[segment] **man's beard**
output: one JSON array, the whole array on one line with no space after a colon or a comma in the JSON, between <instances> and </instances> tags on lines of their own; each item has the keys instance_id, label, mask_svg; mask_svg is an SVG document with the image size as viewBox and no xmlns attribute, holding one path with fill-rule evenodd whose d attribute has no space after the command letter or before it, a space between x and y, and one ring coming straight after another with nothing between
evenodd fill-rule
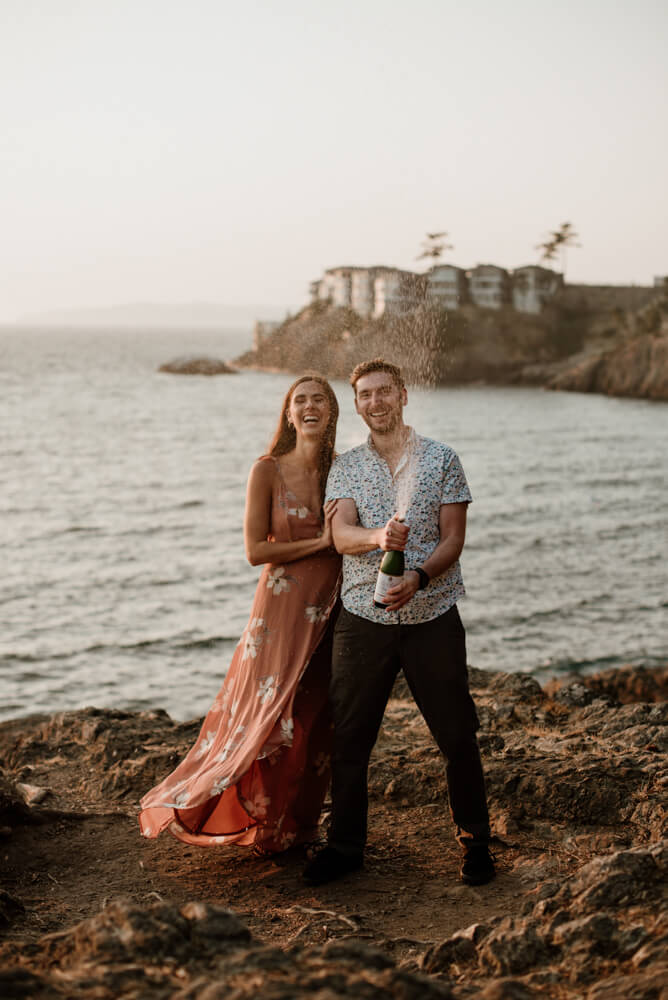
<instances>
[{"instance_id":1,"label":"man's beard","mask_svg":"<svg viewBox=\"0 0 668 1000\"><path fill-rule=\"evenodd\" d=\"M376 433L381 434L386 434L393 433L399 425L401 414L394 412L381 419L388 421L382 428L374 427L373 423L368 423L369 428Z\"/></svg>"}]
</instances>

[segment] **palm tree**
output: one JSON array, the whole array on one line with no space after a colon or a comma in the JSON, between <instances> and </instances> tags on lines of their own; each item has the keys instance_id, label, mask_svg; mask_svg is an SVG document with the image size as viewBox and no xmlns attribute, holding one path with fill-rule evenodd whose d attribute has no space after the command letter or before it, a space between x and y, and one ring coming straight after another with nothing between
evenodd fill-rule
<instances>
[{"instance_id":1,"label":"palm tree","mask_svg":"<svg viewBox=\"0 0 668 1000\"><path fill-rule=\"evenodd\" d=\"M444 231L436 233L427 233L426 238L422 244L422 251L416 259L419 260L427 258L436 263L445 251L454 249L454 245L447 243L448 233Z\"/></svg>"},{"instance_id":2,"label":"palm tree","mask_svg":"<svg viewBox=\"0 0 668 1000\"><path fill-rule=\"evenodd\" d=\"M562 273L565 280L566 268L566 252L568 247L582 247L578 241L579 237L570 222L565 222L557 229L549 233L548 237L544 242L537 245L536 249L541 250L541 260L546 262L554 260L561 250Z\"/></svg>"}]
</instances>

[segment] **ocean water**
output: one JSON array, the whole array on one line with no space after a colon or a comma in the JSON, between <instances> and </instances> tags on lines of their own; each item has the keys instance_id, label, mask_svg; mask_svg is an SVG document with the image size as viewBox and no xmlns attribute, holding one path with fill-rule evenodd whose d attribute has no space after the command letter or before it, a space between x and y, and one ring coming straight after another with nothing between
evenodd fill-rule
<instances>
[{"instance_id":1,"label":"ocean water","mask_svg":"<svg viewBox=\"0 0 668 1000\"><path fill-rule=\"evenodd\" d=\"M128 708L163 707L178 720L204 713L215 695L244 626L259 572L245 561L241 531L247 472L270 438L290 376L254 372L213 378L158 374L157 365L180 354L205 353L229 359L249 345L246 331L200 332L45 331L0 329L0 624L0 718L93 705ZM569 671L590 671L629 663L654 664L668 660L668 491L665 484L668 405L522 388L466 387L410 392L406 420L422 433L444 440L459 452L474 496L462 564L468 595L459 607L468 632L469 662L481 667L534 673L539 679ZM363 441L366 430L354 412L350 387L334 382L342 409L337 446L342 450Z\"/></svg>"}]
</instances>

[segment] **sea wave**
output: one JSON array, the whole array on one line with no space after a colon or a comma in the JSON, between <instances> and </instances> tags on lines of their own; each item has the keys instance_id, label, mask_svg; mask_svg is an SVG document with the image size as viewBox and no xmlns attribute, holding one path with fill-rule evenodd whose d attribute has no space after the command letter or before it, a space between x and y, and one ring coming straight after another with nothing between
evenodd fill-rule
<instances>
[{"instance_id":1,"label":"sea wave","mask_svg":"<svg viewBox=\"0 0 668 1000\"><path fill-rule=\"evenodd\" d=\"M98 643L55 652L28 653L9 650L3 651L0 657L0 673L4 667L13 665L65 661L90 655L99 656L106 654L112 655L137 651L180 651L204 649L215 649L232 643L237 644L240 637L238 634L233 636L217 635L199 638L182 639L176 636L147 639L126 643Z\"/></svg>"}]
</instances>

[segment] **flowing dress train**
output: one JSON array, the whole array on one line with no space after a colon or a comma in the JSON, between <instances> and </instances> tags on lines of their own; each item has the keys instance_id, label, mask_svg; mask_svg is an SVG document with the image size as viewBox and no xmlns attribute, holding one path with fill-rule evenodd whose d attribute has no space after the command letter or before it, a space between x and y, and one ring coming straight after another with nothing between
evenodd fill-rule
<instances>
[{"instance_id":1,"label":"flowing dress train","mask_svg":"<svg viewBox=\"0 0 668 1000\"><path fill-rule=\"evenodd\" d=\"M166 828L181 841L202 846L216 844L255 844L268 851L281 850L314 836L329 781L331 730L327 699L330 670L332 616L340 585L340 556L328 551L283 565L265 564L260 577L249 618L220 691L206 717L194 746L174 771L142 798L139 819L142 836L153 838ZM317 537L323 528L319 517L288 490L282 478L278 460L268 457L276 465L272 495L270 540L283 542Z\"/></svg>"}]
</instances>

